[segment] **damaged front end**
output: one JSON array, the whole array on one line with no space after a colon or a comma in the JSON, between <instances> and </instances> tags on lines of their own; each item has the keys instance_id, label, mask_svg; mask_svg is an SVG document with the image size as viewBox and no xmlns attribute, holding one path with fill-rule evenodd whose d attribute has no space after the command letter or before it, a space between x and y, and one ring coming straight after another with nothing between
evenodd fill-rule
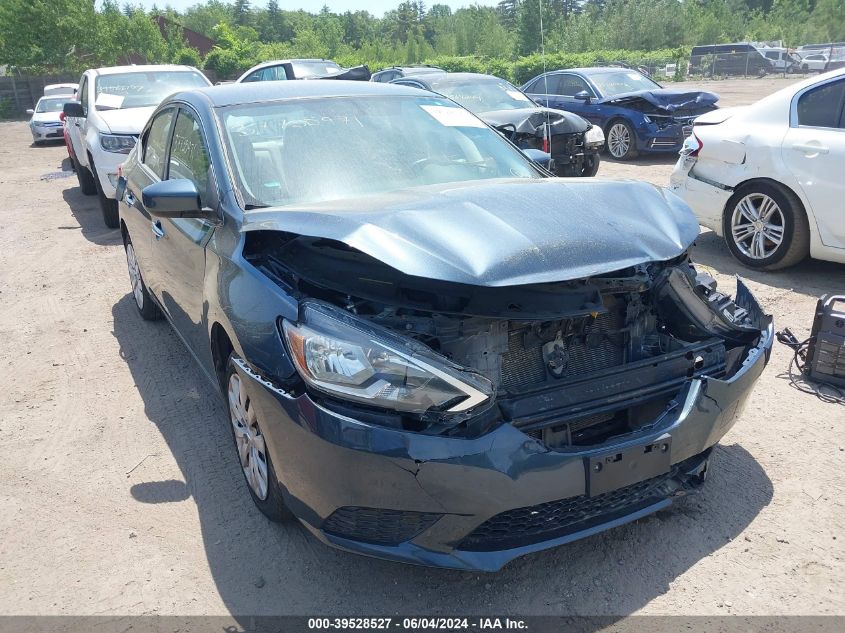
<instances>
[{"instance_id":1,"label":"damaged front end","mask_svg":"<svg viewBox=\"0 0 845 633\"><path fill-rule=\"evenodd\" d=\"M604 134L601 128L593 125L574 114L547 108L526 108L485 112L478 114L484 121L499 131L521 149L538 149L550 153L555 162L555 175L562 177L574 177L594 175L597 170L599 161L598 155L604 145Z\"/></svg>"},{"instance_id":2,"label":"damaged front end","mask_svg":"<svg viewBox=\"0 0 845 633\"><path fill-rule=\"evenodd\" d=\"M711 448L733 424L772 347L772 324L740 279L734 300L717 290L713 279L697 272L685 255L576 280L501 287L474 286L407 275L341 242L274 231L248 232L243 257L300 303L298 319L279 319L279 330L297 370L297 378L255 397L264 413L281 421L267 436L272 449L280 452L289 505L316 535L335 546L406 562L450 567L495 570L516 556L580 538L660 509L704 480Z\"/></svg>"}]
</instances>

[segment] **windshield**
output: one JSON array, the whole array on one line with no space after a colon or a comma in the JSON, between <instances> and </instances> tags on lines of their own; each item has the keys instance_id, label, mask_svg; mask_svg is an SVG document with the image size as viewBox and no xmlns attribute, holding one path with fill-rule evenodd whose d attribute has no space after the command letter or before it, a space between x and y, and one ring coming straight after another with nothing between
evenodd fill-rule
<instances>
[{"instance_id":1,"label":"windshield","mask_svg":"<svg viewBox=\"0 0 845 633\"><path fill-rule=\"evenodd\" d=\"M475 113L498 110L517 109L536 106L530 99L508 82L502 80L498 81L470 81L469 82L436 84L432 87L435 91L448 97Z\"/></svg>"},{"instance_id":2,"label":"windshield","mask_svg":"<svg viewBox=\"0 0 845 633\"><path fill-rule=\"evenodd\" d=\"M61 112L65 103L71 98L67 96L67 97L47 99L42 98L38 103L35 110L38 113L44 113Z\"/></svg>"},{"instance_id":3,"label":"windshield","mask_svg":"<svg viewBox=\"0 0 845 633\"><path fill-rule=\"evenodd\" d=\"M592 74L589 77L604 97L611 97L620 94L644 90L652 90L661 88L658 84L638 72L630 70L621 70L617 72L598 73Z\"/></svg>"},{"instance_id":4,"label":"windshield","mask_svg":"<svg viewBox=\"0 0 845 633\"><path fill-rule=\"evenodd\" d=\"M337 63L330 61L311 61L309 62L295 61L290 63L293 69L295 78L301 78L325 75L334 73L342 68Z\"/></svg>"},{"instance_id":5,"label":"windshield","mask_svg":"<svg viewBox=\"0 0 845 633\"><path fill-rule=\"evenodd\" d=\"M98 76L95 85L95 105L97 110L123 109L158 105L164 98L178 91L210 86L210 84L203 75L196 71L153 71L149 72L133 72Z\"/></svg>"},{"instance_id":6,"label":"windshield","mask_svg":"<svg viewBox=\"0 0 845 633\"><path fill-rule=\"evenodd\" d=\"M232 106L220 109L226 143L233 158L232 165L244 201L249 207L274 206L362 197L416 186L472 180L509 177L540 178L540 172L516 149L472 114L448 101L437 97L336 97Z\"/></svg>"}]
</instances>

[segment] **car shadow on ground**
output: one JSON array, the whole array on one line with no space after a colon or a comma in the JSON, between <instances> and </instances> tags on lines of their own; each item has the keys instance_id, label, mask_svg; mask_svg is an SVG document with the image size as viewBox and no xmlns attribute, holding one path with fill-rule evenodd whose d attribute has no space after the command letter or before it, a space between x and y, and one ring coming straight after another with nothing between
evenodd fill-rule
<instances>
[{"instance_id":1,"label":"car shadow on ground","mask_svg":"<svg viewBox=\"0 0 845 633\"><path fill-rule=\"evenodd\" d=\"M82 194L81 190L77 185L62 190L62 197L79 226L84 237L93 243L102 246L111 246L121 244L122 239L119 229L111 229L105 226L97 195L87 196ZM64 225L57 228L64 229L72 229L77 227L69 225Z\"/></svg>"},{"instance_id":2,"label":"car shadow on ground","mask_svg":"<svg viewBox=\"0 0 845 633\"><path fill-rule=\"evenodd\" d=\"M122 356L142 397L148 421L158 427L185 480L145 481L140 474L126 480L134 501L147 504L154 521L157 505L191 496L197 508L207 560L222 601L232 615L322 615L427 614L622 615L634 612L667 591L675 578L737 537L772 499L773 485L755 458L739 445L720 446L714 453L715 466L702 492L648 518L569 545L517 559L495 574L450 571L408 566L344 553L321 544L297 524L271 525L252 504L239 467L222 399L165 322L144 322L140 317L130 293L113 306L114 333Z\"/></svg>"},{"instance_id":3,"label":"car shadow on ground","mask_svg":"<svg viewBox=\"0 0 845 633\"><path fill-rule=\"evenodd\" d=\"M809 259L791 268L769 272L752 269L744 265L732 256L724 240L713 231L705 230L699 236L691 252L691 258L696 263L710 268L722 274L734 274L746 279L775 288L815 297L828 293L841 293L845 287L845 264ZM734 288L726 288L725 292L732 293Z\"/></svg>"}]
</instances>

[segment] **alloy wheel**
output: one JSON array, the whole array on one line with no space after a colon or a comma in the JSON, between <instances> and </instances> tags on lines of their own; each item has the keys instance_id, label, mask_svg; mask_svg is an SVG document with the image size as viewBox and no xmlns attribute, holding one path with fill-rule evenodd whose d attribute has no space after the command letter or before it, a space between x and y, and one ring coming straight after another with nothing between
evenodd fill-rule
<instances>
[{"instance_id":1,"label":"alloy wheel","mask_svg":"<svg viewBox=\"0 0 845 633\"><path fill-rule=\"evenodd\" d=\"M752 193L742 198L735 207L731 219L731 234L735 245L743 254L750 258L760 260L770 257L778 250L783 242L784 234L784 216L779 206L774 199L763 193Z\"/></svg>"},{"instance_id":2,"label":"alloy wheel","mask_svg":"<svg viewBox=\"0 0 845 633\"><path fill-rule=\"evenodd\" d=\"M243 471L249 485L256 497L260 500L265 500L268 495L268 467L264 437L258 425L255 409L246 393L240 377L235 373L230 376L228 387L228 401L238 454Z\"/></svg>"},{"instance_id":3,"label":"alloy wheel","mask_svg":"<svg viewBox=\"0 0 845 633\"><path fill-rule=\"evenodd\" d=\"M131 241L126 244L126 254L128 270L132 287L132 291L137 305L141 311L144 307L144 295L141 274Z\"/></svg>"},{"instance_id":4,"label":"alloy wheel","mask_svg":"<svg viewBox=\"0 0 845 633\"><path fill-rule=\"evenodd\" d=\"M630 133L626 125L622 123L615 123L609 130L607 143L610 154L615 158L620 158L624 156L628 153L631 143Z\"/></svg>"}]
</instances>

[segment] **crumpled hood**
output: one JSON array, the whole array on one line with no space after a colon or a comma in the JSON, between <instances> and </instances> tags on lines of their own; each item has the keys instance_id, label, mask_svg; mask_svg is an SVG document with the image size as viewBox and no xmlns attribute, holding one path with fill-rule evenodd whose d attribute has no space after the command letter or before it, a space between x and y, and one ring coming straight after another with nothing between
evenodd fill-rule
<instances>
[{"instance_id":1,"label":"crumpled hood","mask_svg":"<svg viewBox=\"0 0 845 633\"><path fill-rule=\"evenodd\" d=\"M716 93L705 91L689 91L670 89L655 89L638 91L620 94L601 100L601 102L620 104L638 99L642 99L656 107L671 112L680 109L713 106L718 102L719 97Z\"/></svg>"},{"instance_id":2,"label":"crumpled hood","mask_svg":"<svg viewBox=\"0 0 845 633\"><path fill-rule=\"evenodd\" d=\"M700 228L688 206L668 191L643 182L548 178L543 180L509 179L464 182L415 188L378 196L247 211L242 231L276 230L343 242L409 275L452 282L493 287L572 280L610 272L646 262L667 260L682 254L696 238Z\"/></svg>"},{"instance_id":3,"label":"crumpled hood","mask_svg":"<svg viewBox=\"0 0 845 633\"><path fill-rule=\"evenodd\" d=\"M99 110L96 112L109 128L108 132L116 134L139 134L157 106L106 110Z\"/></svg>"},{"instance_id":4,"label":"crumpled hood","mask_svg":"<svg viewBox=\"0 0 845 633\"><path fill-rule=\"evenodd\" d=\"M543 127L547 122L551 123L553 134L561 134L583 132L588 128L589 124L586 120L575 114L544 107L528 107L526 108L498 110L476 113L480 118L493 127L498 127L506 125L512 125L516 128L516 132L522 134L541 134Z\"/></svg>"}]
</instances>

